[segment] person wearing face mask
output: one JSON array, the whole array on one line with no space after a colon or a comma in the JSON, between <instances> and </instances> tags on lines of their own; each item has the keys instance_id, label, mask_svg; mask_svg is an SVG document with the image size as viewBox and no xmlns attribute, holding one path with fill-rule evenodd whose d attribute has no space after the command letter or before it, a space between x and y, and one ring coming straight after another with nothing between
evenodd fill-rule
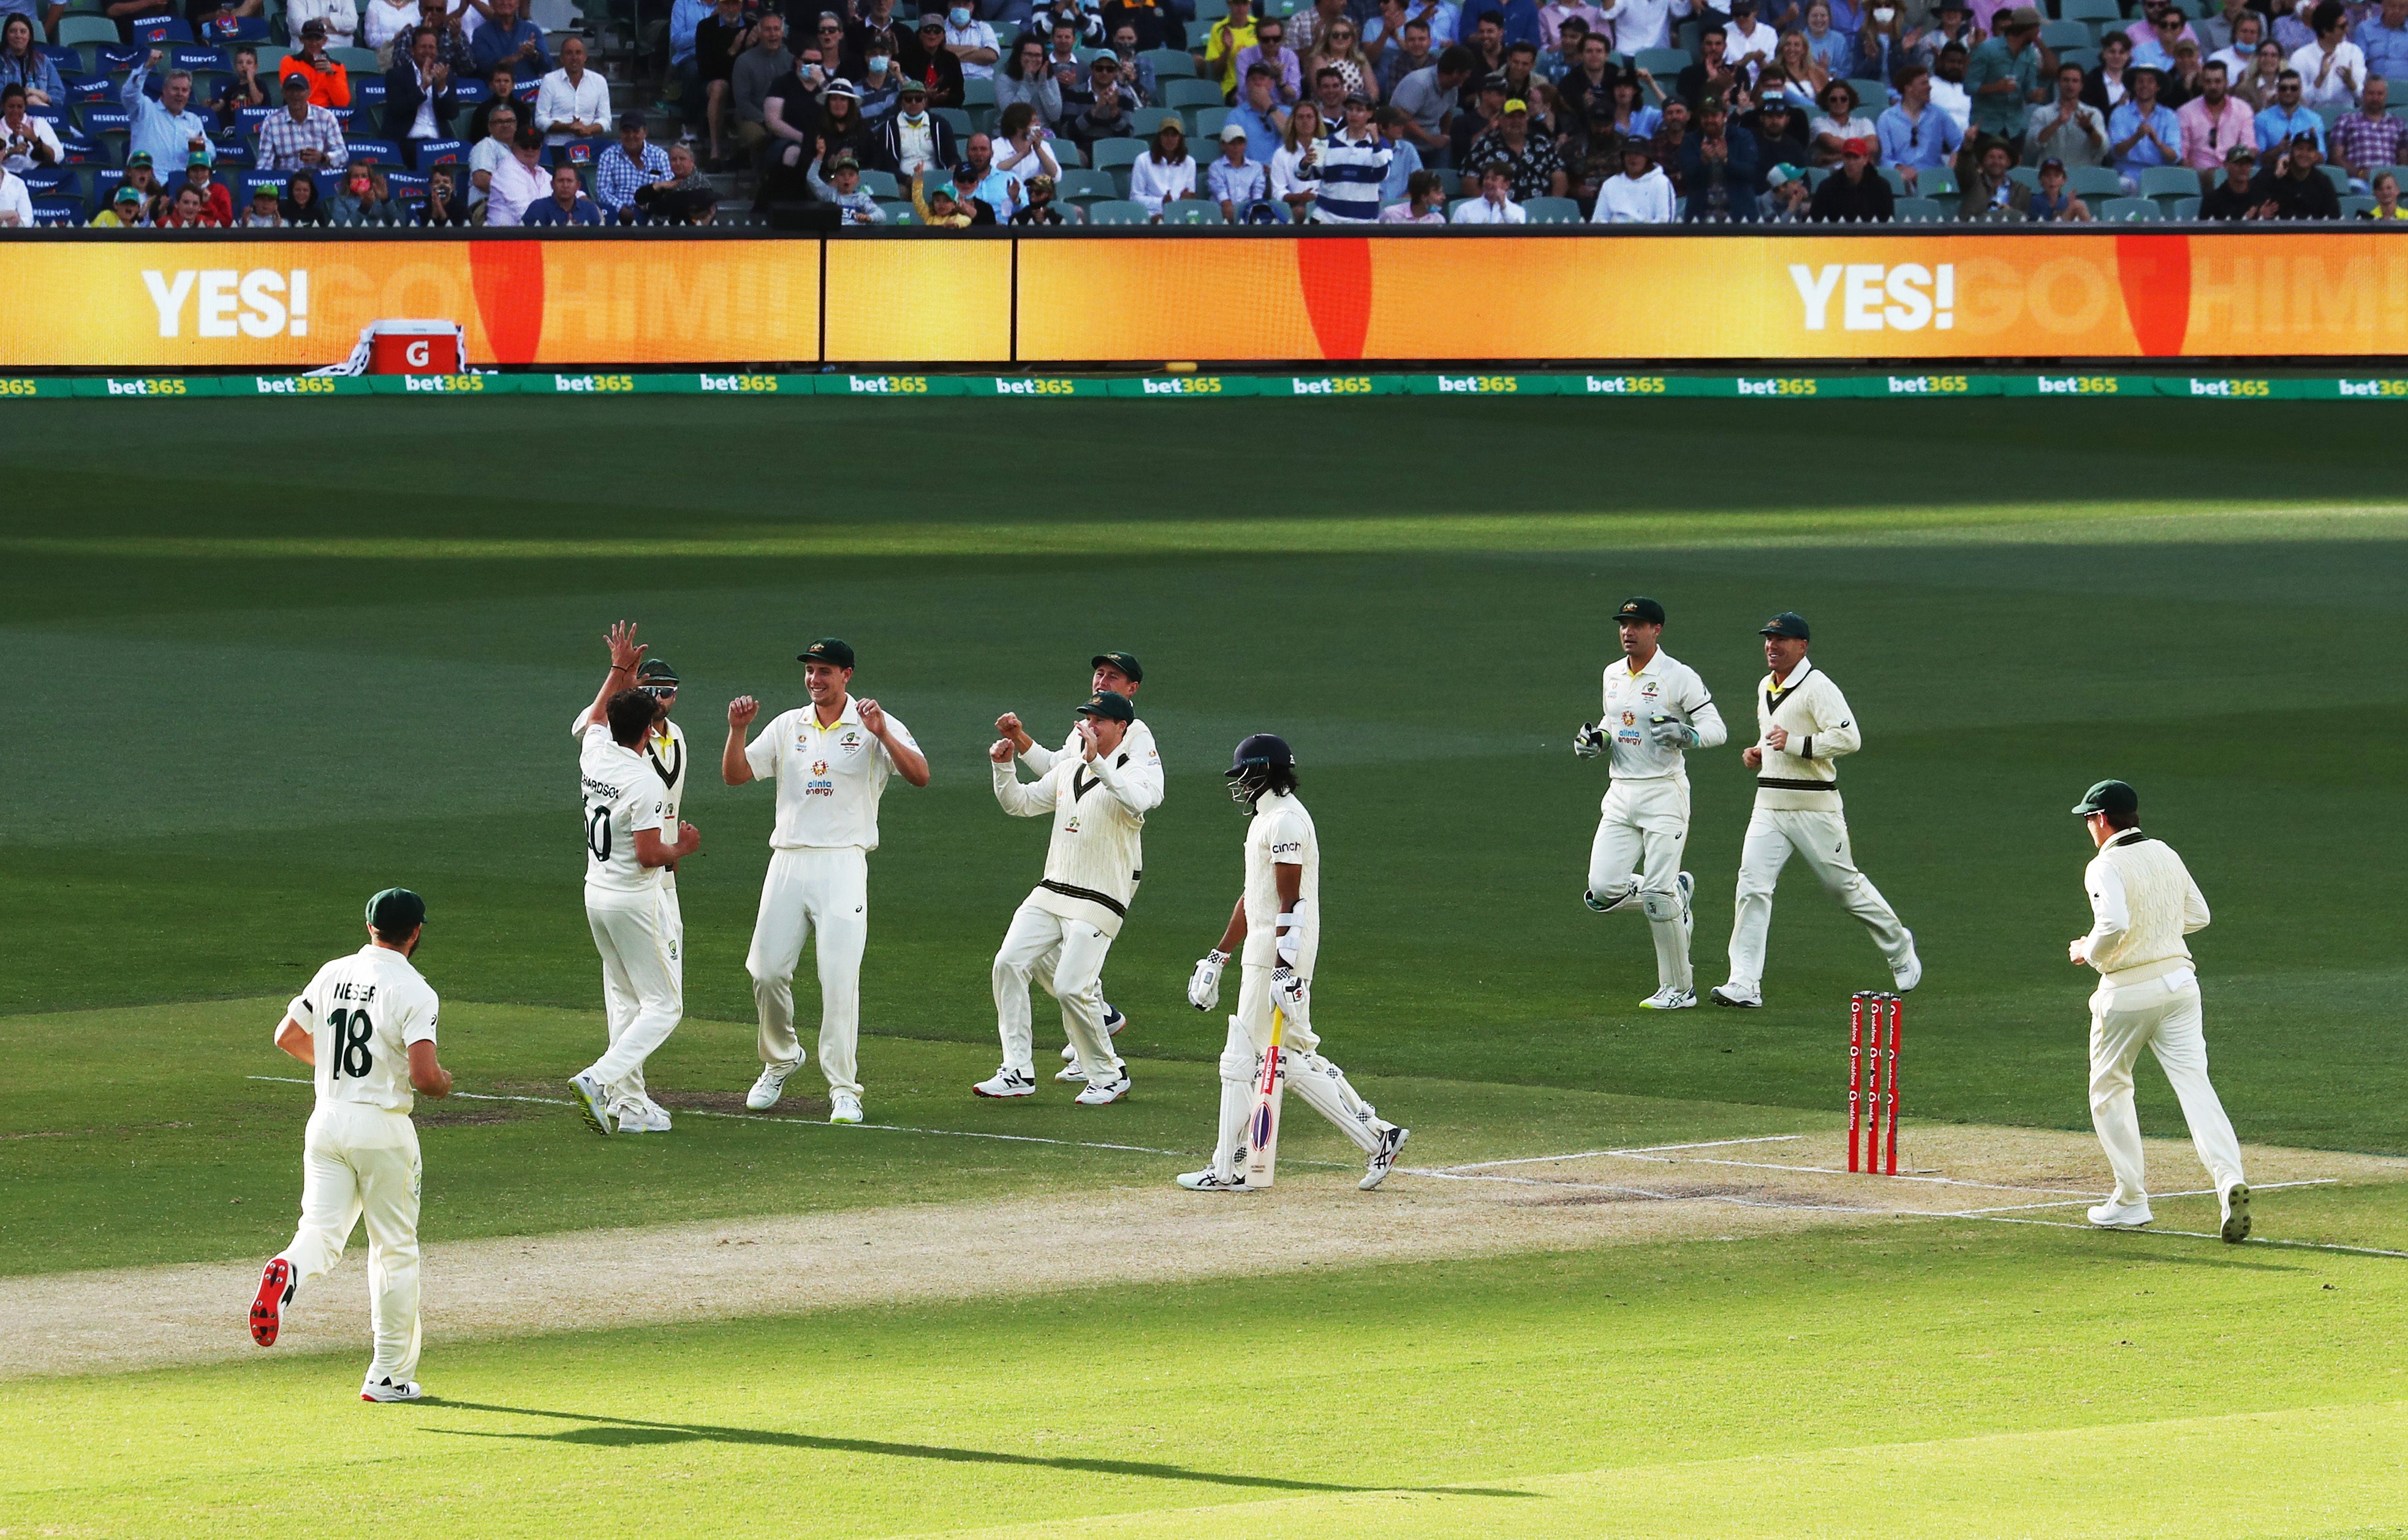
<instances>
[{"instance_id":1,"label":"person wearing face mask","mask_svg":"<svg viewBox=\"0 0 2408 1540\"><path fill-rule=\"evenodd\" d=\"M895 62L892 39L882 35L873 35L863 61L860 87L862 93L862 116L873 125L882 125L896 110L903 76Z\"/></svg>"},{"instance_id":2,"label":"person wearing face mask","mask_svg":"<svg viewBox=\"0 0 2408 1540\"><path fill-rule=\"evenodd\" d=\"M1907 61L1904 23L1901 11L1894 5L1876 5L1866 12L1864 23L1856 34L1849 74L1855 78L1895 81Z\"/></svg>"},{"instance_id":3,"label":"person wearing face mask","mask_svg":"<svg viewBox=\"0 0 2408 1540\"><path fill-rule=\"evenodd\" d=\"M1001 55L997 37L993 26L977 19L970 6L956 0L944 14L945 32L944 46L959 60L965 78L993 79Z\"/></svg>"},{"instance_id":4,"label":"person wearing face mask","mask_svg":"<svg viewBox=\"0 0 2408 1540\"><path fill-rule=\"evenodd\" d=\"M897 39L897 61L907 80L915 80L924 87L930 107L953 107L961 106L964 94L965 66L946 43L947 24L943 16L932 11L923 14L913 34Z\"/></svg>"}]
</instances>

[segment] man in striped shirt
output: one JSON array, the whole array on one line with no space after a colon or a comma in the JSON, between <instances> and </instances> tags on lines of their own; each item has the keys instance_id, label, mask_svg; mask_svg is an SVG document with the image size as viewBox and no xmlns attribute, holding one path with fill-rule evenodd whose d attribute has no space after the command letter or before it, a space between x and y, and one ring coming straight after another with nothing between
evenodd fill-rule
<instances>
[{"instance_id":1,"label":"man in striped shirt","mask_svg":"<svg viewBox=\"0 0 2408 1540\"><path fill-rule=\"evenodd\" d=\"M332 111L310 101L311 85L308 78L297 72L285 75L281 81L284 109L262 121L257 131L258 166L263 171L290 172L343 165L348 150L340 123Z\"/></svg>"},{"instance_id":2,"label":"man in striped shirt","mask_svg":"<svg viewBox=\"0 0 2408 1540\"><path fill-rule=\"evenodd\" d=\"M1372 124L1372 106L1367 95L1358 92L1346 94L1343 104L1344 126L1331 135L1321 153L1321 178L1314 208L1315 223L1370 223L1378 221L1383 186L1396 152L1394 145L1379 135Z\"/></svg>"}]
</instances>

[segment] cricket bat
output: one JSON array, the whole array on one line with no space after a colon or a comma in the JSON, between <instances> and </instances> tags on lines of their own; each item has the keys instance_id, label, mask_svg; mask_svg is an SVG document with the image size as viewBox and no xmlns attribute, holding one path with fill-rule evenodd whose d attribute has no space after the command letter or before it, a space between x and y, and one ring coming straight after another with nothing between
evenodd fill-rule
<instances>
[{"instance_id":1,"label":"cricket bat","mask_svg":"<svg viewBox=\"0 0 2408 1540\"><path fill-rule=\"evenodd\" d=\"M1243 1184L1248 1191L1268 1189L1274 1185L1277 1144L1285 1077L1283 1048L1283 1017L1275 1005L1271 1039L1257 1078L1254 1109L1250 1119Z\"/></svg>"}]
</instances>

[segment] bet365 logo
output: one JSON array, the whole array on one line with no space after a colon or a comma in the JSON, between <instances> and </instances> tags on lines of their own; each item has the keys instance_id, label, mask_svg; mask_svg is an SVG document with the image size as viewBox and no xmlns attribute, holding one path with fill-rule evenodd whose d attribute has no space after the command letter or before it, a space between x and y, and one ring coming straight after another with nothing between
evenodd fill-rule
<instances>
[{"instance_id":1,"label":"bet365 logo","mask_svg":"<svg viewBox=\"0 0 2408 1540\"><path fill-rule=\"evenodd\" d=\"M1787 270L1802 304L1804 329L1819 332L1828 330L1834 298L1839 302L1842 329L1856 332L1944 330L1953 329L1956 285L1955 264L1832 264L1814 267L1797 263Z\"/></svg>"}]
</instances>

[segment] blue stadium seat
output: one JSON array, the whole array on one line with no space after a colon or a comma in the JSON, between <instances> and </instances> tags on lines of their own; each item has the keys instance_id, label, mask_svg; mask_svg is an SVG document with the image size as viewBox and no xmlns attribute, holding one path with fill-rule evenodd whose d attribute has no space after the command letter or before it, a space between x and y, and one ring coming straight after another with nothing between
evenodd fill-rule
<instances>
[{"instance_id":1,"label":"blue stadium seat","mask_svg":"<svg viewBox=\"0 0 2408 1540\"><path fill-rule=\"evenodd\" d=\"M229 48L242 44L258 44L267 42L271 35L265 17L222 17L203 24L196 32L196 38Z\"/></svg>"},{"instance_id":2,"label":"blue stadium seat","mask_svg":"<svg viewBox=\"0 0 2408 1540\"><path fill-rule=\"evenodd\" d=\"M1188 126L1181 113L1174 107L1158 106L1139 108L1131 114L1131 126L1138 137L1150 141L1165 119L1179 119L1183 134Z\"/></svg>"},{"instance_id":3,"label":"blue stadium seat","mask_svg":"<svg viewBox=\"0 0 2408 1540\"><path fill-rule=\"evenodd\" d=\"M401 167L407 164L403 159L401 148L395 141L370 137L360 137L348 139L349 158L355 160L365 158L371 159L375 164L394 167Z\"/></svg>"},{"instance_id":4,"label":"blue stadium seat","mask_svg":"<svg viewBox=\"0 0 2408 1540\"><path fill-rule=\"evenodd\" d=\"M895 176L890 172L874 168L863 168L859 174L861 190L869 193L875 201L891 201L902 197L902 190Z\"/></svg>"},{"instance_id":5,"label":"blue stadium seat","mask_svg":"<svg viewBox=\"0 0 2408 1540\"><path fill-rule=\"evenodd\" d=\"M34 166L17 175L33 198L74 195L80 197L79 182L73 169L61 166Z\"/></svg>"},{"instance_id":6,"label":"blue stadium seat","mask_svg":"<svg viewBox=\"0 0 2408 1540\"><path fill-rule=\"evenodd\" d=\"M450 164L465 164L468 158L469 147L462 140L447 138L425 141L418 146L417 169L423 171L433 165Z\"/></svg>"},{"instance_id":7,"label":"blue stadium seat","mask_svg":"<svg viewBox=\"0 0 2408 1540\"><path fill-rule=\"evenodd\" d=\"M136 42L150 48L163 48L175 43L194 43L195 39L190 24L179 18L148 18L130 23L131 37Z\"/></svg>"},{"instance_id":8,"label":"blue stadium seat","mask_svg":"<svg viewBox=\"0 0 2408 1540\"><path fill-rule=\"evenodd\" d=\"M352 102L359 108L380 108L386 100L386 86L382 76L372 75L364 77L354 77L351 81Z\"/></svg>"},{"instance_id":9,"label":"blue stadium seat","mask_svg":"<svg viewBox=\"0 0 2408 1540\"><path fill-rule=\"evenodd\" d=\"M83 205L80 200L62 198L36 199L33 206L36 226L75 226L84 223Z\"/></svg>"},{"instance_id":10,"label":"blue stadium seat","mask_svg":"<svg viewBox=\"0 0 2408 1540\"><path fill-rule=\"evenodd\" d=\"M2121 175L2112 167L2102 166L2071 168L2068 175L2068 189L2076 195L2088 199L2097 198L2115 198L2123 196Z\"/></svg>"},{"instance_id":11,"label":"blue stadium seat","mask_svg":"<svg viewBox=\"0 0 2408 1540\"><path fill-rule=\"evenodd\" d=\"M94 67L96 71L114 77L122 77L136 67L147 64L149 49L141 45L120 45L112 43L98 48L94 56Z\"/></svg>"},{"instance_id":12,"label":"blue stadium seat","mask_svg":"<svg viewBox=\"0 0 2408 1540\"><path fill-rule=\"evenodd\" d=\"M1928 223L1940 222L1950 217L1945 206L1937 199L1925 196L1906 196L1894 199L1894 220L1899 222Z\"/></svg>"},{"instance_id":13,"label":"blue stadium seat","mask_svg":"<svg viewBox=\"0 0 2408 1540\"><path fill-rule=\"evenodd\" d=\"M1189 198L1166 203L1162 222L1174 226L1222 225L1226 222L1216 201Z\"/></svg>"},{"instance_id":14,"label":"blue stadium seat","mask_svg":"<svg viewBox=\"0 0 2408 1540\"><path fill-rule=\"evenodd\" d=\"M1095 140L1090 147L1091 164L1094 169L1103 171L1132 165L1148 149L1142 140L1133 137L1108 137Z\"/></svg>"},{"instance_id":15,"label":"blue stadium seat","mask_svg":"<svg viewBox=\"0 0 2408 1540\"><path fill-rule=\"evenodd\" d=\"M1567 197L1538 196L1525 201L1524 207L1528 221L1533 224L1576 224L1583 221L1577 201Z\"/></svg>"},{"instance_id":16,"label":"blue stadium seat","mask_svg":"<svg viewBox=\"0 0 2408 1540\"><path fill-rule=\"evenodd\" d=\"M2199 195L2201 191L2198 171L2186 166L2151 166L2141 172L2139 191L2141 196L2158 199Z\"/></svg>"},{"instance_id":17,"label":"blue stadium seat","mask_svg":"<svg viewBox=\"0 0 2408 1540\"><path fill-rule=\"evenodd\" d=\"M232 56L218 48L202 45L179 45L164 50L163 68L179 68L198 74L204 72L230 74L233 68Z\"/></svg>"},{"instance_id":18,"label":"blue stadium seat","mask_svg":"<svg viewBox=\"0 0 2408 1540\"><path fill-rule=\"evenodd\" d=\"M1153 64L1158 80L1166 81L1173 78L1195 78L1199 74L1195 57L1187 51L1165 48L1146 50L1139 55L1140 60Z\"/></svg>"},{"instance_id":19,"label":"blue stadium seat","mask_svg":"<svg viewBox=\"0 0 2408 1540\"><path fill-rule=\"evenodd\" d=\"M117 95L117 83L103 76L69 73L63 73L62 81L65 87L67 103L72 106L110 101Z\"/></svg>"},{"instance_id":20,"label":"blue stadium seat","mask_svg":"<svg viewBox=\"0 0 2408 1540\"><path fill-rule=\"evenodd\" d=\"M1066 203L1116 198L1119 193L1110 173L1090 169L1073 169L1066 167L1056 183L1057 197Z\"/></svg>"},{"instance_id":21,"label":"blue stadium seat","mask_svg":"<svg viewBox=\"0 0 2408 1540\"><path fill-rule=\"evenodd\" d=\"M1150 223L1153 217L1143 205L1130 200L1117 199L1100 201L1088 205L1086 210L1088 222L1100 225L1138 225Z\"/></svg>"},{"instance_id":22,"label":"blue stadium seat","mask_svg":"<svg viewBox=\"0 0 2408 1540\"><path fill-rule=\"evenodd\" d=\"M2145 197L2120 197L2106 198L2093 208L2095 219L2106 222L2144 222L2163 220L2166 216L2165 210L2156 202Z\"/></svg>"},{"instance_id":23,"label":"blue stadium seat","mask_svg":"<svg viewBox=\"0 0 2408 1540\"><path fill-rule=\"evenodd\" d=\"M106 17L85 16L64 16L58 24L58 45L63 48L72 48L80 45L100 45L116 46L120 44L121 35L115 22Z\"/></svg>"}]
</instances>

